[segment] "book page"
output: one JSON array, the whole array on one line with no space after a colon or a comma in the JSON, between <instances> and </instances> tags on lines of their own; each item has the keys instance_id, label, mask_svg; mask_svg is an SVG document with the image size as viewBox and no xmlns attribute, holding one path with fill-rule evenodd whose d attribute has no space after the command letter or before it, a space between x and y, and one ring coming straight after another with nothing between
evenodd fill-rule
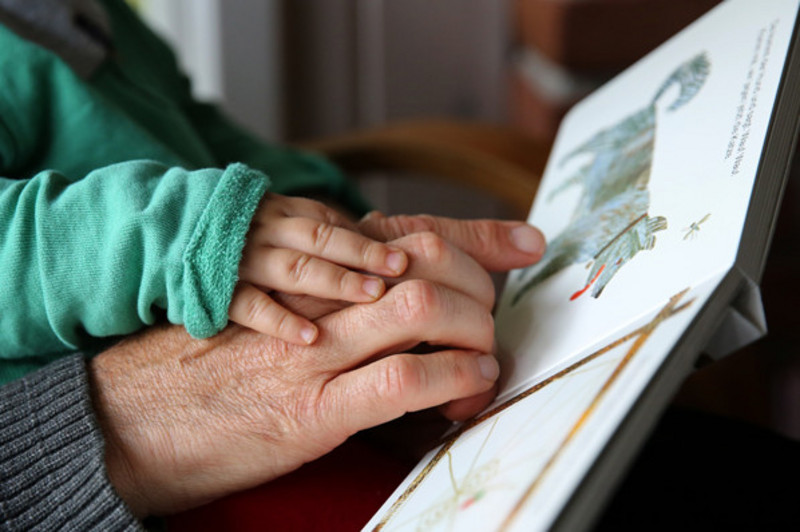
<instances>
[{"instance_id":1,"label":"book page","mask_svg":"<svg viewBox=\"0 0 800 532\"><path fill-rule=\"evenodd\" d=\"M562 125L529 220L544 231L551 247L540 265L512 273L498 309L497 329L506 381L497 400L485 412L462 425L420 463L364 529L371 530L543 530L549 528L646 388L733 267L773 106L793 32L800 0L728 0L577 106Z\"/></svg>"},{"instance_id":2,"label":"book page","mask_svg":"<svg viewBox=\"0 0 800 532\"><path fill-rule=\"evenodd\" d=\"M597 350L582 353L575 363L469 422L443 444L428 454L364 530L529 530L545 529L555 517L627 412L630 405L659 368L662 361L713 292L720 279L714 278L695 288L675 294L664 307L623 329L619 336Z\"/></svg>"},{"instance_id":3,"label":"book page","mask_svg":"<svg viewBox=\"0 0 800 532\"><path fill-rule=\"evenodd\" d=\"M797 11L797 0L762 2L729 0L575 107L562 124L529 220L544 231L550 247L539 265L511 273L497 312L497 330L506 381L499 400L571 363L579 352L596 345L662 304L677 291L728 271L734 262Z\"/></svg>"}]
</instances>

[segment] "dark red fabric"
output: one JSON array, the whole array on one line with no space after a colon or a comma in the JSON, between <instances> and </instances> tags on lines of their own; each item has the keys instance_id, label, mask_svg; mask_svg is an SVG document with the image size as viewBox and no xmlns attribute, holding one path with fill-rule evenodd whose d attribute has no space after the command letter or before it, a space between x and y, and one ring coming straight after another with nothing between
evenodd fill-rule
<instances>
[{"instance_id":1,"label":"dark red fabric","mask_svg":"<svg viewBox=\"0 0 800 532\"><path fill-rule=\"evenodd\" d=\"M352 439L328 455L268 484L230 496L207 505L169 518L167 523L169 532L185 532L201 530L220 530L241 532L270 530L281 531L323 530L328 531L354 531L362 528L407 474L410 466L358 439Z\"/></svg>"}]
</instances>

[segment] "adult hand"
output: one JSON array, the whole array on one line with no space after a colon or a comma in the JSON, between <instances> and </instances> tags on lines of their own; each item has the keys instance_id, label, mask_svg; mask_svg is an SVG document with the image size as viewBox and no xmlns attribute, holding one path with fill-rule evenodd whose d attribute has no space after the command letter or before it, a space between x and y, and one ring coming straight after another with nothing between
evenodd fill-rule
<instances>
[{"instance_id":1,"label":"adult hand","mask_svg":"<svg viewBox=\"0 0 800 532\"><path fill-rule=\"evenodd\" d=\"M314 346L292 345L233 326L211 340L193 340L179 326L154 329L128 339L94 359L91 364L96 406L107 443L108 474L120 494L138 515L163 514L194 506L229 493L268 481L330 451L356 431L394 419L407 412L444 404L451 418L465 417L483 408L491 399L499 367L492 356L493 322L490 313L494 295L486 272L458 249L462 245L484 268L515 267L533 263L539 255L516 249L511 233L523 224L497 222L479 223L445 221L438 229L457 242L455 246L437 234L427 232L427 217L409 227L397 226L407 234L392 244L407 251L411 262L404 279L423 278L396 285L378 302L341 309L314 298L286 297L284 303L318 323L323 334ZM444 347L426 355L409 354L405 351L422 342Z\"/></svg>"},{"instance_id":2,"label":"adult hand","mask_svg":"<svg viewBox=\"0 0 800 532\"><path fill-rule=\"evenodd\" d=\"M472 257L477 264L489 271L504 271L529 266L539 261L547 248L544 237L538 229L520 221L505 221L488 219L462 220L424 215L400 215L388 217L377 211L373 211L361 219L357 227L363 234L376 240L400 242L404 236L426 234L436 236ZM464 419L481 410L496 395L493 389L477 396L452 401L440 409L444 415L452 419ZM444 283L459 281L448 275L447 268L438 272L431 269L432 263L419 261L413 250L407 250L411 266L400 279L420 278L435 278ZM429 245L422 248L434 251L428 255L436 255L437 243L435 238L428 238ZM494 292L490 284L485 292L490 308L494 303ZM392 284L394 280L388 278L387 283Z\"/></svg>"},{"instance_id":3,"label":"adult hand","mask_svg":"<svg viewBox=\"0 0 800 532\"><path fill-rule=\"evenodd\" d=\"M494 302L495 290L484 270L501 271L528 266L538 261L544 253L546 245L542 233L537 229L520 221L478 220L461 220L425 215L404 215L388 217L374 210L360 221L358 228L366 235L377 240L388 241L394 246L405 251L409 259L409 266L405 274L396 279L386 279L389 286L410 279L428 279L464 292L492 309ZM491 389L476 396L454 400L439 408L446 417L457 420L466 419L486 406L494 396L495 390ZM340 308L341 304L330 301L301 298L283 295L277 298L287 307L311 320ZM456 271L451 266L457 262L460 266Z\"/></svg>"},{"instance_id":4,"label":"adult hand","mask_svg":"<svg viewBox=\"0 0 800 532\"><path fill-rule=\"evenodd\" d=\"M387 284L394 287L397 283L417 279L426 280L462 293L483 306L490 313L494 305L495 295L494 285L483 267L453 244L433 232L416 232L392 241L391 245L406 252L409 260L408 270L401 277L394 279L387 279ZM493 398L496 393L494 387L474 396L455 398L440 407L442 414L453 420L463 420L482 410ZM275 298L286 307L312 320L342 308L341 303L318 299L280 294ZM501 248L506 244L501 241L496 244ZM458 224L463 223L453 220L444 220Z\"/></svg>"},{"instance_id":5,"label":"adult hand","mask_svg":"<svg viewBox=\"0 0 800 532\"><path fill-rule=\"evenodd\" d=\"M321 336L310 346L293 345L233 325L212 339L194 340L178 327L157 328L126 340L91 361L96 407L107 444L106 458L109 475L118 492L138 515L163 514L187 508L226 494L268 481L332 450L355 432L399 417L405 413L483 394L492 389L499 370L492 354L493 334L488 277L473 261L433 234L413 234L397 242L410 253L417 274L446 277L448 285L430 280L410 280L393 287L377 302L344 308L317 319ZM424 355L407 352L421 342L442 348Z\"/></svg>"}]
</instances>

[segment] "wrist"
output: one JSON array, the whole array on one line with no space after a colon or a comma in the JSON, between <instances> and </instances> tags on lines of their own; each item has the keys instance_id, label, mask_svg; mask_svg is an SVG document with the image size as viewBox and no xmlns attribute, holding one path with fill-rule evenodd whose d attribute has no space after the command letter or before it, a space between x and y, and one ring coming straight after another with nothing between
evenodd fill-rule
<instances>
[{"instance_id":1,"label":"wrist","mask_svg":"<svg viewBox=\"0 0 800 532\"><path fill-rule=\"evenodd\" d=\"M109 481L119 496L127 505L131 511L137 518L142 519L150 514L147 502L144 495L148 491L142 488L136 477L136 470L132 465L123 449L120 423L119 402L115 395L115 390L112 384L114 374L106 367L104 358L102 354L89 363L89 375L92 405L96 414L97 422L104 440L104 460ZM124 423L130 427L136 427L135 423L131 420Z\"/></svg>"}]
</instances>

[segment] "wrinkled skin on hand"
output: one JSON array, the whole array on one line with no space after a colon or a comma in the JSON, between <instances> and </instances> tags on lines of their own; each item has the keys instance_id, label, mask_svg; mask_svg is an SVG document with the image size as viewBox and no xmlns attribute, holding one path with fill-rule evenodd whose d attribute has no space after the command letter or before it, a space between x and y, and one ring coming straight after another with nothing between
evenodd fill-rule
<instances>
[{"instance_id":1,"label":"wrinkled skin on hand","mask_svg":"<svg viewBox=\"0 0 800 532\"><path fill-rule=\"evenodd\" d=\"M493 396L499 366L492 355L494 289L484 267L499 269L529 264L542 254L515 248L512 233L520 224L499 227L484 223L491 234L451 242L423 228L391 242L408 253L410 267L379 301L339 308L329 302L296 296L282 298L282 303L318 324L320 338L311 346L294 345L234 325L209 340L194 340L179 327L160 327L128 339L92 360L91 369L96 409L107 442L106 459L109 476L117 491L137 515L159 515L178 511L278 477L332 450L355 432L395 419L406 413L444 404L444 414L460 419L483 409ZM408 351L421 342L442 348L425 354L412 354Z\"/></svg>"}]
</instances>

